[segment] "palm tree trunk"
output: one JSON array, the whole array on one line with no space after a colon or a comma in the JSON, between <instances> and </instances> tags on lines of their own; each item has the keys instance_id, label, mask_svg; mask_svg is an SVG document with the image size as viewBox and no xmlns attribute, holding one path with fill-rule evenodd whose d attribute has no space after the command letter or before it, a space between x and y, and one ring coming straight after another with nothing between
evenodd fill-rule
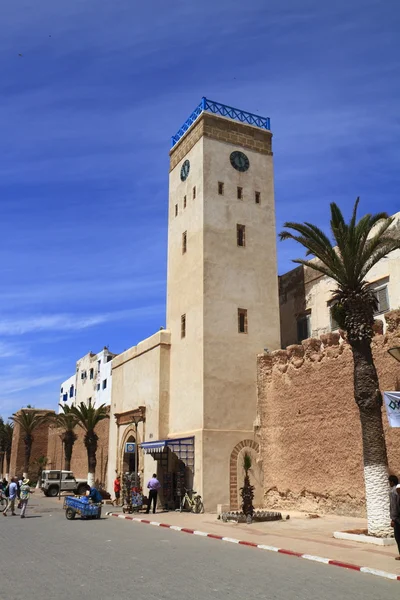
<instances>
[{"instance_id":1,"label":"palm tree trunk","mask_svg":"<svg viewBox=\"0 0 400 600\"><path fill-rule=\"evenodd\" d=\"M72 446L66 439L64 442L64 470L69 471L71 470L72 447Z\"/></svg>"},{"instance_id":2,"label":"palm tree trunk","mask_svg":"<svg viewBox=\"0 0 400 600\"><path fill-rule=\"evenodd\" d=\"M33 439L32 435L28 434L26 434L24 439L25 445L25 457L24 466L23 477L27 479L28 476L30 461Z\"/></svg>"},{"instance_id":3,"label":"palm tree trunk","mask_svg":"<svg viewBox=\"0 0 400 600\"><path fill-rule=\"evenodd\" d=\"M7 451L6 452L6 472L5 476L8 482L9 480L9 476L11 457L11 449Z\"/></svg>"},{"instance_id":4,"label":"palm tree trunk","mask_svg":"<svg viewBox=\"0 0 400 600\"><path fill-rule=\"evenodd\" d=\"M94 431L88 431L85 436L85 444L87 449L88 465L88 486L93 487L95 483L95 474L97 462L97 457L96 459L98 436Z\"/></svg>"},{"instance_id":5,"label":"palm tree trunk","mask_svg":"<svg viewBox=\"0 0 400 600\"><path fill-rule=\"evenodd\" d=\"M387 453L382 420L382 398L379 388L379 381L373 358L369 340L351 341L354 364L354 385L355 399L359 409L362 432L363 453L368 529L369 534L379 537L391 536L393 532L390 523Z\"/></svg>"}]
</instances>

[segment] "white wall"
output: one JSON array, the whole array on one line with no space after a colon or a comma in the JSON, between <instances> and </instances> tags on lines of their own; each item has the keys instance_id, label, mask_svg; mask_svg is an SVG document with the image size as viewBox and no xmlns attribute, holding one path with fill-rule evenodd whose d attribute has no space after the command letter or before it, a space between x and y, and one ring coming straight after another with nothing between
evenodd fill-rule
<instances>
[{"instance_id":1,"label":"white wall","mask_svg":"<svg viewBox=\"0 0 400 600\"><path fill-rule=\"evenodd\" d=\"M76 373L69 378L61 384L60 390L59 401L59 405L66 405L70 407L74 404L75 400L76 382ZM73 390L73 394L70 398L70 391L72 386ZM63 399L65 394L67 394L67 402ZM59 406L59 412L62 410Z\"/></svg>"}]
</instances>

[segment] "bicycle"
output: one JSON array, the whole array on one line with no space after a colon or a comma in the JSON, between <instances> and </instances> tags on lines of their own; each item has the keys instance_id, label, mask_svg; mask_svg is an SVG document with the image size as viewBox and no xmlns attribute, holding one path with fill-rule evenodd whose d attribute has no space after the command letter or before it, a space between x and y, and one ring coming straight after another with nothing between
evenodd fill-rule
<instances>
[{"instance_id":1,"label":"bicycle","mask_svg":"<svg viewBox=\"0 0 400 600\"><path fill-rule=\"evenodd\" d=\"M182 496L179 509L176 509L180 512L185 511L196 513L199 514L204 512L204 508L202 500L201 495L197 494L194 490L189 490L185 488L185 492L184 496ZM191 498L189 494L193 495ZM187 503L188 508L185 507Z\"/></svg>"}]
</instances>

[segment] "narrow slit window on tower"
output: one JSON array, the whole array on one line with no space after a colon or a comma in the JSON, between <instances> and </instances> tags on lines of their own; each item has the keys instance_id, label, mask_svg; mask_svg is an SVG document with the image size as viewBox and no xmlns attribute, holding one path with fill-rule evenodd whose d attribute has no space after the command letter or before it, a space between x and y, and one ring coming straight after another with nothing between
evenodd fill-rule
<instances>
[{"instance_id":1,"label":"narrow slit window on tower","mask_svg":"<svg viewBox=\"0 0 400 600\"><path fill-rule=\"evenodd\" d=\"M218 182L218 194L220 195L224 195L224 183L222 182Z\"/></svg>"},{"instance_id":2,"label":"narrow slit window on tower","mask_svg":"<svg viewBox=\"0 0 400 600\"><path fill-rule=\"evenodd\" d=\"M247 311L247 309L238 308L238 332L241 333L248 333Z\"/></svg>"},{"instance_id":3,"label":"narrow slit window on tower","mask_svg":"<svg viewBox=\"0 0 400 600\"><path fill-rule=\"evenodd\" d=\"M186 208L187 200L186 194L184 197L183 203L183 207Z\"/></svg>"},{"instance_id":4,"label":"narrow slit window on tower","mask_svg":"<svg viewBox=\"0 0 400 600\"><path fill-rule=\"evenodd\" d=\"M242 200L243 198L243 188L241 187L237 187L237 199L238 199Z\"/></svg>"},{"instance_id":5,"label":"narrow slit window on tower","mask_svg":"<svg viewBox=\"0 0 400 600\"><path fill-rule=\"evenodd\" d=\"M193 189L193 199L197 198L196 197L196 186L194 186Z\"/></svg>"},{"instance_id":6,"label":"narrow slit window on tower","mask_svg":"<svg viewBox=\"0 0 400 600\"><path fill-rule=\"evenodd\" d=\"M182 235L182 254L185 254L187 251L187 231L184 231Z\"/></svg>"},{"instance_id":7,"label":"narrow slit window on tower","mask_svg":"<svg viewBox=\"0 0 400 600\"><path fill-rule=\"evenodd\" d=\"M243 225L237 224L237 245L243 247L245 247L246 243L245 236L245 226Z\"/></svg>"},{"instance_id":8,"label":"narrow slit window on tower","mask_svg":"<svg viewBox=\"0 0 400 600\"><path fill-rule=\"evenodd\" d=\"M178 204L175 204L175 218L178 214Z\"/></svg>"},{"instance_id":9,"label":"narrow slit window on tower","mask_svg":"<svg viewBox=\"0 0 400 600\"><path fill-rule=\"evenodd\" d=\"M186 314L182 314L184 315L181 315L181 338L185 338L186 336Z\"/></svg>"},{"instance_id":10,"label":"narrow slit window on tower","mask_svg":"<svg viewBox=\"0 0 400 600\"><path fill-rule=\"evenodd\" d=\"M255 202L256 204L260 204L261 202L261 193L257 191L255 193Z\"/></svg>"}]
</instances>

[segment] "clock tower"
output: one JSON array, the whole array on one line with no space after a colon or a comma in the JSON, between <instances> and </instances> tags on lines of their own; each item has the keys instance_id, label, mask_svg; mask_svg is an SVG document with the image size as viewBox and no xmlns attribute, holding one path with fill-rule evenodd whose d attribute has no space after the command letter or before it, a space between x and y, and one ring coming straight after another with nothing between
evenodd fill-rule
<instances>
[{"instance_id":1,"label":"clock tower","mask_svg":"<svg viewBox=\"0 0 400 600\"><path fill-rule=\"evenodd\" d=\"M167 307L167 326L171 333L170 372L169 437L195 436L194 488L203 496L206 509L214 510L217 503L228 504L232 499L234 483L230 470L232 452L244 442L254 439L253 422L256 416L256 356L266 348L273 350L280 347L280 338L273 175L272 140L269 119L204 99L173 138L170 155L168 256Z\"/></svg>"}]
</instances>

